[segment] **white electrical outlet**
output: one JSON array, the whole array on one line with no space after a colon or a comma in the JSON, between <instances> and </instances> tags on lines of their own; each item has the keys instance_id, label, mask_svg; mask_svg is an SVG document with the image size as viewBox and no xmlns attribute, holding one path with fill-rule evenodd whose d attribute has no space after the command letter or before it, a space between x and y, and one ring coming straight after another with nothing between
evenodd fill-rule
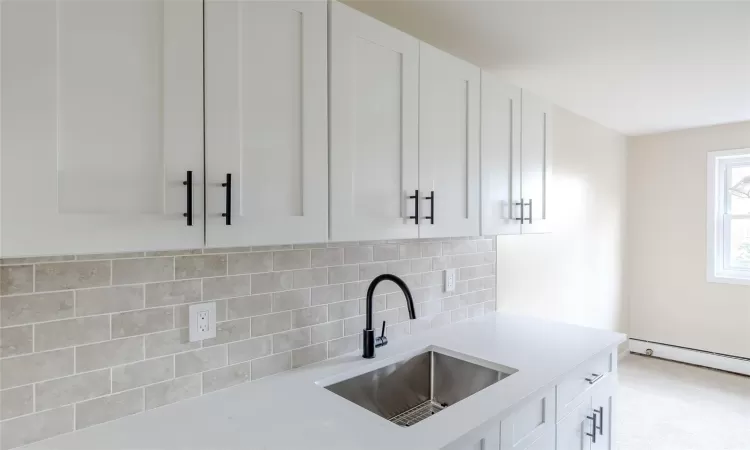
<instances>
[{"instance_id":1,"label":"white electrical outlet","mask_svg":"<svg viewBox=\"0 0 750 450\"><path fill-rule=\"evenodd\" d=\"M216 302L197 304L189 305L189 341L193 342L216 337Z\"/></svg>"},{"instance_id":2,"label":"white electrical outlet","mask_svg":"<svg viewBox=\"0 0 750 450\"><path fill-rule=\"evenodd\" d=\"M444 272L444 286L445 292L451 292L455 291L456 285L456 269L446 269Z\"/></svg>"}]
</instances>

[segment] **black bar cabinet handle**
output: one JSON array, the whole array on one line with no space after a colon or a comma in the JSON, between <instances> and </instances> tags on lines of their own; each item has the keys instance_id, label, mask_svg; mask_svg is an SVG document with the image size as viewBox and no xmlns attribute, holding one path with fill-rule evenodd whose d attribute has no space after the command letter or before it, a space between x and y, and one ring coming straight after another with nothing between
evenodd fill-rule
<instances>
[{"instance_id":1,"label":"black bar cabinet handle","mask_svg":"<svg viewBox=\"0 0 750 450\"><path fill-rule=\"evenodd\" d=\"M525 219L524 218L524 207L525 205L523 199L522 197L520 202L515 202L514 205L516 206L520 206L521 214L520 218L516 218L515 220L517 220L521 222L521 224L523 224Z\"/></svg>"},{"instance_id":2,"label":"black bar cabinet handle","mask_svg":"<svg viewBox=\"0 0 750 450\"><path fill-rule=\"evenodd\" d=\"M225 213L222 213L222 217L225 217L225 221L226 225L231 225L231 173L226 173L226 182L222 183L222 187L226 187L226 197L225 195L226 202L225 209Z\"/></svg>"},{"instance_id":3,"label":"black bar cabinet handle","mask_svg":"<svg viewBox=\"0 0 750 450\"><path fill-rule=\"evenodd\" d=\"M600 435L604 436L603 435L604 415L604 407L602 406L598 409L599 421L600 423L598 427Z\"/></svg>"},{"instance_id":4,"label":"black bar cabinet handle","mask_svg":"<svg viewBox=\"0 0 750 450\"><path fill-rule=\"evenodd\" d=\"M185 218L186 216L187 226L193 226L193 190L192 171L187 171L186 177L186 181L183 181L183 183L186 187L186 213L182 213Z\"/></svg>"},{"instance_id":5,"label":"black bar cabinet handle","mask_svg":"<svg viewBox=\"0 0 750 450\"><path fill-rule=\"evenodd\" d=\"M532 224L533 210L532 203L533 199L529 199L528 205L529 207L529 219L528 217L529 224Z\"/></svg>"},{"instance_id":6,"label":"black bar cabinet handle","mask_svg":"<svg viewBox=\"0 0 750 450\"><path fill-rule=\"evenodd\" d=\"M429 199L430 201L430 216L426 216L425 219L429 219L431 224L434 224L434 203L435 195L434 191L431 191L430 196L425 197L425 199Z\"/></svg>"},{"instance_id":7,"label":"black bar cabinet handle","mask_svg":"<svg viewBox=\"0 0 750 450\"><path fill-rule=\"evenodd\" d=\"M415 190L415 194L413 196L409 196L409 199L415 199L415 211L414 216L409 216L409 219L414 219L416 225L420 224L419 223L419 190Z\"/></svg>"},{"instance_id":8,"label":"black bar cabinet handle","mask_svg":"<svg viewBox=\"0 0 750 450\"><path fill-rule=\"evenodd\" d=\"M586 433L586 435L592 438L592 443L596 443L596 431L597 413L598 412L594 411L593 416L587 416L587 419L592 420L592 433Z\"/></svg>"}]
</instances>

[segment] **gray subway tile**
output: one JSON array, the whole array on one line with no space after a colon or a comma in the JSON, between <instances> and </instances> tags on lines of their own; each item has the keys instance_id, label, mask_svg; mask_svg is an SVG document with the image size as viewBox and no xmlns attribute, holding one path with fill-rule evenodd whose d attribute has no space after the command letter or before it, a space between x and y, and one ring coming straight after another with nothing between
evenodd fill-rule
<instances>
[{"instance_id":1,"label":"gray subway tile","mask_svg":"<svg viewBox=\"0 0 750 450\"><path fill-rule=\"evenodd\" d=\"M222 367L227 365L227 349L222 346L214 346L216 347L207 348L179 354L175 355L175 376L178 377L198 373L217 368Z\"/></svg>"},{"instance_id":2,"label":"gray subway tile","mask_svg":"<svg viewBox=\"0 0 750 450\"><path fill-rule=\"evenodd\" d=\"M253 360L251 363L252 371L251 369L252 379L255 380L291 369L291 352L287 352Z\"/></svg>"},{"instance_id":3,"label":"gray subway tile","mask_svg":"<svg viewBox=\"0 0 750 450\"><path fill-rule=\"evenodd\" d=\"M73 348L31 354L9 358L0 359L0 378L2 381L4 389L60 377L72 374L74 370Z\"/></svg>"},{"instance_id":4,"label":"gray subway tile","mask_svg":"<svg viewBox=\"0 0 750 450\"><path fill-rule=\"evenodd\" d=\"M327 343L322 343L298 349L292 351L292 367L294 368L303 366L325 360L327 357Z\"/></svg>"},{"instance_id":5,"label":"gray subway tile","mask_svg":"<svg viewBox=\"0 0 750 450\"><path fill-rule=\"evenodd\" d=\"M245 275L210 278L203 278L203 300L207 301L211 300L238 297L250 294L250 276Z\"/></svg>"},{"instance_id":6,"label":"gray subway tile","mask_svg":"<svg viewBox=\"0 0 750 450\"><path fill-rule=\"evenodd\" d=\"M147 410L155 408L201 395L201 380L202 376L199 373L194 375L178 378L149 386L145 387L145 406Z\"/></svg>"},{"instance_id":7,"label":"gray subway tile","mask_svg":"<svg viewBox=\"0 0 750 450\"><path fill-rule=\"evenodd\" d=\"M144 252L115 252L111 253L104 253L86 254L76 255L74 259L80 261L95 260L104 260L124 258L135 258L144 256Z\"/></svg>"},{"instance_id":8,"label":"gray subway tile","mask_svg":"<svg viewBox=\"0 0 750 450\"><path fill-rule=\"evenodd\" d=\"M113 339L168 330L174 327L174 309L171 307L164 308L157 308L118 313L112 315L112 337Z\"/></svg>"},{"instance_id":9,"label":"gray subway tile","mask_svg":"<svg viewBox=\"0 0 750 450\"><path fill-rule=\"evenodd\" d=\"M273 252L273 270L278 271L300 269L309 268L311 264L311 254L310 250L289 250L285 251Z\"/></svg>"},{"instance_id":10,"label":"gray subway tile","mask_svg":"<svg viewBox=\"0 0 750 450\"><path fill-rule=\"evenodd\" d=\"M387 295L377 295L373 297L372 311L377 312L385 310L387 306ZM367 307L366 304L366 298L362 298L358 300L360 305L358 309L364 313ZM397 295L398 293L393 294L387 294L390 295Z\"/></svg>"},{"instance_id":11,"label":"gray subway tile","mask_svg":"<svg viewBox=\"0 0 750 450\"><path fill-rule=\"evenodd\" d=\"M0 358L12 356L17 356L33 352L33 328L30 324L26 326L22 326L0 329Z\"/></svg>"},{"instance_id":12,"label":"gray subway tile","mask_svg":"<svg viewBox=\"0 0 750 450\"><path fill-rule=\"evenodd\" d=\"M230 275L239 274L247 274L271 272L273 268L273 252L255 252L253 253L241 253L228 255L228 272Z\"/></svg>"},{"instance_id":13,"label":"gray subway tile","mask_svg":"<svg viewBox=\"0 0 750 450\"><path fill-rule=\"evenodd\" d=\"M174 257L153 257L151 258L123 259L115 259L112 263L112 284L130 284L148 282L168 281L174 279Z\"/></svg>"},{"instance_id":14,"label":"gray subway tile","mask_svg":"<svg viewBox=\"0 0 750 450\"><path fill-rule=\"evenodd\" d=\"M33 398L33 385L26 385L19 387L0 391L0 420L7 420L15 417L32 413L34 411Z\"/></svg>"},{"instance_id":15,"label":"gray subway tile","mask_svg":"<svg viewBox=\"0 0 750 450\"><path fill-rule=\"evenodd\" d=\"M109 340L110 334L110 329L109 316L105 315L100 315L35 324L34 336L35 346L36 351L42 351Z\"/></svg>"},{"instance_id":16,"label":"gray subway tile","mask_svg":"<svg viewBox=\"0 0 750 450\"><path fill-rule=\"evenodd\" d=\"M19 325L37 322L69 318L74 316L74 294L71 290L67 292L62 292L43 294L34 294L9 297L5 297L0 300L0 326L7 327L5 326Z\"/></svg>"},{"instance_id":17,"label":"gray subway tile","mask_svg":"<svg viewBox=\"0 0 750 450\"><path fill-rule=\"evenodd\" d=\"M110 393L110 369L100 370L39 383L35 386L36 392L36 410L38 411L55 408L69 404L78 402L105 395Z\"/></svg>"},{"instance_id":18,"label":"gray subway tile","mask_svg":"<svg viewBox=\"0 0 750 450\"><path fill-rule=\"evenodd\" d=\"M361 336L355 335L332 340L328 342L328 357L331 358L337 357L348 353L356 351L359 347L359 339L361 339Z\"/></svg>"},{"instance_id":19,"label":"gray subway tile","mask_svg":"<svg viewBox=\"0 0 750 450\"><path fill-rule=\"evenodd\" d=\"M477 248L476 241L470 240L455 240L451 241L447 241L443 242L443 255L453 255L469 253L477 253Z\"/></svg>"},{"instance_id":20,"label":"gray subway tile","mask_svg":"<svg viewBox=\"0 0 750 450\"><path fill-rule=\"evenodd\" d=\"M328 314L329 320L338 320L358 315L360 310L360 304L359 300L348 300L350 301L339 302L328 305Z\"/></svg>"},{"instance_id":21,"label":"gray subway tile","mask_svg":"<svg viewBox=\"0 0 750 450\"><path fill-rule=\"evenodd\" d=\"M259 315L267 314L272 312L272 294L260 294L230 299L227 300L227 319L232 319L248 317Z\"/></svg>"},{"instance_id":22,"label":"gray subway tile","mask_svg":"<svg viewBox=\"0 0 750 450\"><path fill-rule=\"evenodd\" d=\"M292 311L292 328L297 328L306 327L327 322L328 318L328 309L326 305L300 309Z\"/></svg>"},{"instance_id":23,"label":"gray subway tile","mask_svg":"<svg viewBox=\"0 0 750 450\"><path fill-rule=\"evenodd\" d=\"M426 242L420 244L421 250L421 257L434 257L442 255L442 246L441 242Z\"/></svg>"},{"instance_id":24,"label":"gray subway tile","mask_svg":"<svg viewBox=\"0 0 750 450\"><path fill-rule=\"evenodd\" d=\"M293 247L295 249L317 249L326 248L326 244L324 243L308 243L304 244L294 244Z\"/></svg>"},{"instance_id":25,"label":"gray subway tile","mask_svg":"<svg viewBox=\"0 0 750 450\"><path fill-rule=\"evenodd\" d=\"M236 385L250 380L250 363L246 362L217 369L203 373L203 390L204 394Z\"/></svg>"},{"instance_id":26,"label":"gray subway tile","mask_svg":"<svg viewBox=\"0 0 750 450\"><path fill-rule=\"evenodd\" d=\"M131 337L133 338L120 339L82 346L75 348L76 366L76 371L79 372L89 371L121 364L124 364L141 360L144 358L143 351L143 337Z\"/></svg>"},{"instance_id":27,"label":"gray subway tile","mask_svg":"<svg viewBox=\"0 0 750 450\"><path fill-rule=\"evenodd\" d=\"M194 255L203 253L202 249L184 249L180 250L174 250L152 251L147 251L144 256L148 257L171 256Z\"/></svg>"},{"instance_id":28,"label":"gray subway tile","mask_svg":"<svg viewBox=\"0 0 750 450\"><path fill-rule=\"evenodd\" d=\"M201 280L197 279L191 279L189 280L171 281L167 282L147 284L145 286L145 305L149 307L164 306L171 305L192 303L201 301Z\"/></svg>"},{"instance_id":29,"label":"gray subway tile","mask_svg":"<svg viewBox=\"0 0 750 450\"><path fill-rule=\"evenodd\" d=\"M256 246L252 247L252 251L255 252L264 252L273 251L288 250L293 249L293 245L268 245L264 246Z\"/></svg>"},{"instance_id":30,"label":"gray subway tile","mask_svg":"<svg viewBox=\"0 0 750 450\"><path fill-rule=\"evenodd\" d=\"M403 276L409 274L411 270L411 260L402 260L400 261L392 261L387 263L386 269L386 273L387 273L399 276Z\"/></svg>"},{"instance_id":31,"label":"gray subway tile","mask_svg":"<svg viewBox=\"0 0 750 450\"><path fill-rule=\"evenodd\" d=\"M229 356L229 364L234 364L270 355L272 352L272 338L270 335L237 342L229 344L228 352Z\"/></svg>"},{"instance_id":32,"label":"gray subway tile","mask_svg":"<svg viewBox=\"0 0 750 450\"><path fill-rule=\"evenodd\" d=\"M18 265L16 266L0 266L0 295L8 295L28 293L32 292L34 288L33 283L33 265Z\"/></svg>"},{"instance_id":33,"label":"gray subway tile","mask_svg":"<svg viewBox=\"0 0 750 450\"><path fill-rule=\"evenodd\" d=\"M0 258L0 265L23 265L36 263L51 262L71 261L75 259L75 255L55 255L53 256L25 257L13 258Z\"/></svg>"},{"instance_id":34,"label":"gray subway tile","mask_svg":"<svg viewBox=\"0 0 750 450\"><path fill-rule=\"evenodd\" d=\"M150 358L154 357L167 355L196 349L201 347L201 341L189 342L189 333L187 328L182 328L147 335L145 337L146 357Z\"/></svg>"},{"instance_id":35,"label":"gray subway tile","mask_svg":"<svg viewBox=\"0 0 750 450\"><path fill-rule=\"evenodd\" d=\"M432 270L432 258L420 258L418 259L409 260L411 265L410 269L412 273L417 273L428 272Z\"/></svg>"},{"instance_id":36,"label":"gray subway tile","mask_svg":"<svg viewBox=\"0 0 750 450\"><path fill-rule=\"evenodd\" d=\"M493 249L493 240L491 239L481 239L476 241L477 252L491 252Z\"/></svg>"},{"instance_id":37,"label":"gray subway tile","mask_svg":"<svg viewBox=\"0 0 750 450\"><path fill-rule=\"evenodd\" d=\"M464 307L451 311L451 322L458 322L464 320L468 318L468 311L466 307Z\"/></svg>"},{"instance_id":38,"label":"gray subway tile","mask_svg":"<svg viewBox=\"0 0 750 450\"><path fill-rule=\"evenodd\" d=\"M344 250L341 248L324 248L320 249L315 249L311 250L311 266L315 268L318 267L322 267L335 266L343 264L344 258Z\"/></svg>"},{"instance_id":39,"label":"gray subway tile","mask_svg":"<svg viewBox=\"0 0 750 450\"><path fill-rule=\"evenodd\" d=\"M468 318L471 318L483 315L484 313L484 308L485 308L484 304L477 304L475 305L471 305L467 307L467 314Z\"/></svg>"},{"instance_id":40,"label":"gray subway tile","mask_svg":"<svg viewBox=\"0 0 750 450\"><path fill-rule=\"evenodd\" d=\"M293 272L289 271L287 272L275 272L255 274L251 275L251 293L255 294L282 291L292 289L294 285L294 276Z\"/></svg>"},{"instance_id":41,"label":"gray subway tile","mask_svg":"<svg viewBox=\"0 0 750 450\"><path fill-rule=\"evenodd\" d=\"M328 341L339 338L343 336L343 320L324 323L311 327L311 343L315 344Z\"/></svg>"},{"instance_id":42,"label":"gray subway tile","mask_svg":"<svg viewBox=\"0 0 750 450\"><path fill-rule=\"evenodd\" d=\"M39 264L35 266L35 289L37 292L105 286L110 284L111 273L111 261L101 261L71 262L49 263Z\"/></svg>"},{"instance_id":43,"label":"gray subway tile","mask_svg":"<svg viewBox=\"0 0 750 450\"><path fill-rule=\"evenodd\" d=\"M111 287L84 289L78 290L75 294L75 311L77 316L82 316L120 312L144 308L144 290L142 286L117 286Z\"/></svg>"},{"instance_id":44,"label":"gray subway tile","mask_svg":"<svg viewBox=\"0 0 750 450\"><path fill-rule=\"evenodd\" d=\"M309 269L297 270L293 272L293 285L295 289L300 288L304 288L324 285L328 284L328 270L325 268L317 268L313 269Z\"/></svg>"},{"instance_id":45,"label":"gray subway tile","mask_svg":"<svg viewBox=\"0 0 750 450\"><path fill-rule=\"evenodd\" d=\"M223 254L238 253L243 253L252 251L252 247L246 246L241 246L239 247L224 247L204 248L202 252L204 254L220 254L225 253Z\"/></svg>"},{"instance_id":46,"label":"gray subway tile","mask_svg":"<svg viewBox=\"0 0 750 450\"><path fill-rule=\"evenodd\" d=\"M200 278L205 277L222 276L227 274L227 256L224 254L217 254L213 255L202 255L180 256L175 257L175 275L176 279Z\"/></svg>"},{"instance_id":47,"label":"gray subway tile","mask_svg":"<svg viewBox=\"0 0 750 450\"><path fill-rule=\"evenodd\" d=\"M359 278L359 270L358 265L354 264L353 265L337 266L328 268L329 274L328 273L329 280L329 284L334 284L345 283L353 281L357 281Z\"/></svg>"},{"instance_id":48,"label":"gray subway tile","mask_svg":"<svg viewBox=\"0 0 750 450\"><path fill-rule=\"evenodd\" d=\"M273 335L273 353L280 353L310 345L311 336L309 328L303 328L284 332Z\"/></svg>"},{"instance_id":49,"label":"gray subway tile","mask_svg":"<svg viewBox=\"0 0 750 450\"><path fill-rule=\"evenodd\" d=\"M143 411L144 401L144 392L141 388L120 393L83 402L76 405L76 429L81 429L137 413Z\"/></svg>"},{"instance_id":50,"label":"gray subway tile","mask_svg":"<svg viewBox=\"0 0 750 450\"><path fill-rule=\"evenodd\" d=\"M382 262L377 262L379 263L360 264L359 268L360 274L360 280L371 280L380 275L386 273L387 269L386 263Z\"/></svg>"},{"instance_id":51,"label":"gray subway tile","mask_svg":"<svg viewBox=\"0 0 750 450\"><path fill-rule=\"evenodd\" d=\"M250 320L246 319L240 319L218 323L216 327L217 332L215 338L207 339L203 341L203 346L206 347L242 340L250 338Z\"/></svg>"},{"instance_id":52,"label":"gray subway tile","mask_svg":"<svg viewBox=\"0 0 750 450\"><path fill-rule=\"evenodd\" d=\"M342 301L344 297L344 285L329 285L325 286L315 287L311 289L311 305L316 306Z\"/></svg>"},{"instance_id":53,"label":"gray subway tile","mask_svg":"<svg viewBox=\"0 0 750 450\"><path fill-rule=\"evenodd\" d=\"M300 289L296 290L273 293L273 312L285 311L302 308L310 306L310 289Z\"/></svg>"},{"instance_id":54,"label":"gray subway tile","mask_svg":"<svg viewBox=\"0 0 750 450\"><path fill-rule=\"evenodd\" d=\"M251 333L253 337L266 335L285 331L291 329L291 313L287 311L283 312L275 313L251 318Z\"/></svg>"},{"instance_id":55,"label":"gray subway tile","mask_svg":"<svg viewBox=\"0 0 750 450\"><path fill-rule=\"evenodd\" d=\"M118 392L156 383L170 379L175 376L173 356L160 357L162 358L151 359L127 365L112 368L112 388L113 392Z\"/></svg>"},{"instance_id":56,"label":"gray subway tile","mask_svg":"<svg viewBox=\"0 0 750 450\"><path fill-rule=\"evenodd\" d=\"M399 260L399 244L379 244L374 246L373 251L373 261L382 261Z\"/></svg>"},{"instance_id":57,"label":"gray subway tile","mask_svg":"<svg viewBox=\"0 0 750 450\"><path fill-rule=\"evenodd\" d=\"M354 246L350 247L344 247L344 260L345 264L353 264L364 263L373 261L373 246Z\"/></svg>"},{"instance_id":58,"label":"gray subway tile","mask_svg":"<svg viewBox=\"0 0 750 450\"><path fill-rule=\"evenodd\" d=\"M399 249L399 253L400 259L411 259L420 258L422 254L421 243L407 243L405 244L400 244Z\"/></svg>"},{"instance_id":59,"label":"gray subway tile","mask_svg":"<svg viewBox=\"0 0 750 450\"><path fill-rule=\"evenodd\" d=\"M62 408L46 411L17 418L0 423L0 434L2 437L0 444L0 449L7 450L73 431L73 421L74 407L71 405Z\"/></svg>"}]
</instances>

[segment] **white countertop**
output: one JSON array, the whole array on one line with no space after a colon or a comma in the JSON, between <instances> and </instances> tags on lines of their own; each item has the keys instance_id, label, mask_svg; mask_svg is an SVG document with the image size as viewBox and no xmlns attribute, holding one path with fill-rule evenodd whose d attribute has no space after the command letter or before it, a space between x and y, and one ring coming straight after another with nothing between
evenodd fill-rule
<instances>
[{"instance_id":1,"label":"white countertop","mask_svg":"<svg viewBox=\"0 0 750 450\"><path fill-rule=\"evenodd\" d=\"M318 449L325 450L344 449L377 450L403 448L416 449L438 449L454 441L482 424L503 418L518 402L544 388L550 386L572 369L595 355L611 349L625 340L624 334L498 313L397 340L376 351L376 359L365 360L358 354L351 354L227 389L33 444L23 448L29 450L186 449ZM409 428L402 428L324 389L318 382L325 384L374 369L401 359L405 354L412 354L429 346L436 346L516 369L516 373L453 405L436 415Z\"/></svg>"}]
</instances>

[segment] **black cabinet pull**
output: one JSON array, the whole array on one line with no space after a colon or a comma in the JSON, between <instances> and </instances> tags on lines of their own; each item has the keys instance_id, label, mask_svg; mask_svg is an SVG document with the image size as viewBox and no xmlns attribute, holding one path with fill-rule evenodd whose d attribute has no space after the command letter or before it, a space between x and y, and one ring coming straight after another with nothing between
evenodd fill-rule
<instances>
[{"instance_id":1,"label":"black cabinet pull","mask_svg":"<svg viewBox=\"0 0 750 450\"><path fill-rule=\"evenodd\" d=\"M523 199L522 197L520 202L515 202L514 205L516 206L520 206L521 214L520 218L516 218L515 220L520 221L522 225L523 224L525 219L524 216L524 207L525 205Z\"/></svg>"},{"instance_id":2,"label":"black cabinet pull","mask_svg":"<svg viewBox=\"0 0 750 450\"><path fill-rule=\"evenodd\" d=\"M528 220L529 224L532 224L533 220L533 210L532 203L533 199L529 199L528 205L529 207L529 216Z\"/></svg>"},{"instance_id":3,"label":"black cabinet pull","mask_svg":"<svg viewBox=\"0 0 750 450\"><path fill-rule=\"evenodd\" d=\"M585 382L586 381L591 385L595 384L598 381L605 376L603 375L605 374L599 374L593 373L591 376L591 378L585 378Z\"/></svg>"},{"instance_id":4,"label":"black cabinet pull","mask_svg":"<svg viewBox=\"0 0 750 450\"><path fill-rule=\"evenodd\" d=\"M431 224L434 224L434 203L435 195L434 191L431 191L430 196L424 198L430 200L430 216L423 217L426 219L429 219Z\"/></svg>"},{"instance_id":5,"label":"black cabinet pull","mask_svg":"<svg viewBox=\"0 0 750 450\"><path fill-rule=\"evenodd\" d=\"M598 430L599 428L599 432L603 437L603 433L604 415L603 406L598 409L599 423Z\"/></svg>"},{"instance_id":6,"label":"black cabinet pull","mask_svg":"<svg viewBox=\"0 0 750 450\"><path fill-rule=\"evenodd\" d=\"M409 216L409 219L414 219L416 225L420 224L419 223L419 190L415 190L415 194L413 196L409 196L409 199L415 199L415 211L414 216Z\"/></svg>"},{"instance_id":7,"label":"black cabinet pull","mask_svg":"<svg viewBox=\"0 0 750 450\"><path fill-rule=\"evenodd\" d=\"M185 218L186 216L187 226L193 226L193 190L192 171L187 171L186 180L182 184L186 186L186 213L182 213Z\"/></svg>"},{"instance_id":8,"label":"black cabinet pull","mask_svg":"<svg viewBox=\"0 0 750 450\"><path fill-rule=\"evenodd\" d=\"M587 416L587 419L592 420L592 433L586 433L586 435L592 438L592 442L596 444L596 432L597 428L596 424L597 420L597 414L596 410L593 414L593 418L592 416Z\"/></svg>"},{"instance_id":9,"label":"black cabinet pull","mask_svg":"<svg viewBox=\"0 0 750 450\"><path fill-rule=\"evenodd\" d=\"M226 203L225 208L225 213L222 213L222 217L225 217L225 221L226 225L231 225L231 174L227 172L226 177L226 182L222 183L222 187L226 187L226 194L225 199Z\"/></svg>"}]
</instances>

